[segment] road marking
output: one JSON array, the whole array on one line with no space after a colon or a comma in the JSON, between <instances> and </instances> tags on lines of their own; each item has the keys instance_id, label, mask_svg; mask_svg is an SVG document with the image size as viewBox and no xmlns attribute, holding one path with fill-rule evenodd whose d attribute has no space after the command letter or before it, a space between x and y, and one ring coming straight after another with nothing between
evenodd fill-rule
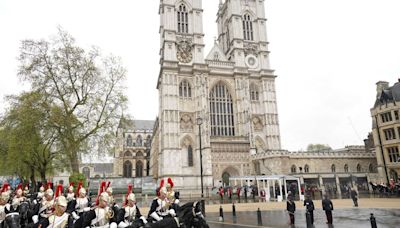
<instances>
[{"instance_id":1,"label":"road marking","mask_svg":"<svg viewBox=\"0 0 400 228\"><path fill-rule=\"evenodd\" d=\"M263 226L247 225L243 224L231 223L219 222L211 221L207 221L207 223L215 224L228 225L242 227L248 227L257 228L261 227L272 228L272 227Z\"/></svg>"}]
</instances>

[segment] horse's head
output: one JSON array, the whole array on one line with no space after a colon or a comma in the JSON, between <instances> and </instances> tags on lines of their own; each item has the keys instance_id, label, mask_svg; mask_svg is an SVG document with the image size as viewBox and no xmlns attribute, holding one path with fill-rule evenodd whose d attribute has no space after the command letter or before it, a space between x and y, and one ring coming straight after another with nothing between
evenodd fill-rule
<instances>
[{"instance_id":1,"label":"horse's head","mask_svg":"<svg viewBox=\"0 0 400 228\"><path fill-rule=\"evenodd\" d=\"M7 227L12 228L19 228L20 226L20 215L17 213L11 213L7 215L6 214L5 222L7 226Z\"/></svg>"},{"instance_id":2,"label":"horse's head","mask_svg":"<svg viewBox=\"0 0 400 228\"><path fill-rule=\"evenodd\" d=\"M184 204L180 209L180 213L179 211L178 215L185 225L187 227L196 227L200 228L202 227L207 228L208 226L202 213L202 210L201 203L197 201L195 202L191 202Z\"/></svg>"},{"instance_id":3,"label":"horse's head","mask_svg":"<svg viewBox=\"0 0 400 228\"><path fill-rule=\"evenodd\" d=\"M26 220L28 215L28 211L30 207L28 202L22 202L19 207L19 213L22 220Z\"/></svg>"}]
</instances>

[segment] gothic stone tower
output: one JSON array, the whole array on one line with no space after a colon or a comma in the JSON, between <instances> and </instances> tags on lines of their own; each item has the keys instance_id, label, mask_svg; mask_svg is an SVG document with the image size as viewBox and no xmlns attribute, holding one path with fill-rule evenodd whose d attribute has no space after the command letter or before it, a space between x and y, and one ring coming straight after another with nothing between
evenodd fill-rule
<instances>
[{"instance_id":1,"label":"gothic stone tower","mask_svg":"<svg viewBox=\"0 0 400 228\"><path fill-rule=\"evenodd\" d=\"M196 117L204 117L206 108L207 94L203 88L201 80L207 72L207 68L204 62L204 53L202 17L203 13L202 0L160 0L159 14L161 18L160 23L160 34L161 38L160 59L161 67L157 85L159 92L159 123L156 130L159 131L159 138L155 158L152 163L158 165L154 169L158 173L153 173L158 179L170 177L174 180L176 187L183 193L201 189L199 146L198 129L196 123ZM203 165L203 186L212 186L212 177L210 148L204 134L202 143ZM201 130L203 134L208 131L204 123Z\"/></svg>"},{"instance_id":2,"label":"gothic stone tower","mask_svg":"<svg viewBox=\"0 0 400 228\"><path fill-rule=\"evenodd\" d=\"M251 161L250 154L281 149L276 96L274 71L270 69L268 45L266 33L264 0L238 0L220 1L217 18L218 28L218 40L205 59L204 52L202 21L202 0L160 0L160 9L161 25L160 29L161 41L160 60L161 68L157 85L160 104L158 124L154 129L158 139L153 141L151 169L156 171L152 173L158 179L172 177L180 190L200 190L199 130L195 120L200 117L203 121L201 128L204 186L210 188L228 182L229 176L248 175L256 174L260 171L259 163Z\"/></svg>"}]
</instances>

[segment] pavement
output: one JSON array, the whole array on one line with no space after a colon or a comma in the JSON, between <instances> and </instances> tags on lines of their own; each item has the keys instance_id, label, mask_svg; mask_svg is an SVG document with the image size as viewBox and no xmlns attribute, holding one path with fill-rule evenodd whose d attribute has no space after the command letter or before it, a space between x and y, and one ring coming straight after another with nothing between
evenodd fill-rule
<instances>
[{"instance_id":1,"label":"pavement","mask_svg":"<svg viewBox=\"0 0 400 228\"><path fill-rule=\"evenodd\" d=\"M290 227L288 224L289 219L286 210L286 202L270 202L246 203L242 201L241 203L235 203L236 213L235 218L232 214L232 204L219 204L218 201L211 201L206 203L206 219L210 227L220 228L231 227L235 228L244 227ZM370 213L374 214L379 228L396 228L400 227L400 198L367 198L365 199L359 199L359 208L353 207L352 199L336 199L332 200L334 207L333 217L334 225L330 227L345 228L364 228L371 227L370 222ZM316 209L314 213L316 228L323 227L327 227L325 215L321 208L321 200L314 200L314 204ZM296 211L295 215L296 221L296 228L306 227L306 222L304 206L302 201L296 201ZM257 213L258 207L261 212L262 226L258 226ZM223 208L224 216L224 221L220 222L219 210L221 206ZM140 209L143 214L147 214L149 207L141 207Z\"/></svg>"}]
</instances>

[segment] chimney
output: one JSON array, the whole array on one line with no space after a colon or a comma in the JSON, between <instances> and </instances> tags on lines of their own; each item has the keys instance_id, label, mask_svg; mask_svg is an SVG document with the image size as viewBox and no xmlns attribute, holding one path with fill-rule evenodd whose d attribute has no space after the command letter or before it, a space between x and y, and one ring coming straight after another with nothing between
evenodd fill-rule
<instances>
[{"instance_id":1,"label":"chimney","mask_svg":"<svg viewBox=\"0 0 400 228\"><path fill-rule=\"evenodd\" d=\"M389 87L389 83L385 81L380 81L376 83L377 87L377 97L378 99L381 95L383 90L387 89Z\"/></svg>"}]
</instances>

